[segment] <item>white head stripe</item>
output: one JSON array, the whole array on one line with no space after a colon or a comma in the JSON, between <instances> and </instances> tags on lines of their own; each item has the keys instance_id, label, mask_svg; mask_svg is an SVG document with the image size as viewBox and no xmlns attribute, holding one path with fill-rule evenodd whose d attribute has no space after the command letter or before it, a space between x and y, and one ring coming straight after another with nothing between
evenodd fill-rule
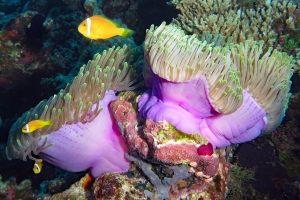
<instances>
[{"instance_id":1,"label":"white head stripe","mask_svg":"<svg viewBox=\"0 0 300 200\"><path fill-rule=\"evenodd\" d=\"M26 124L26 132L29 132L29 126L30 125Z\"/></svg>"},{"instance_id":2,"label":"white head stripe","mask_svg":"<svg viewBox=\"0 0 300 200\"><path fill-rule=\"evenodd\" d=\"M87 23L87 35L90 36L91 28L91 22L90 18L88 18L86 19Z\"/></svg>"},{"instance_id":3,"label":"white head stripe","mask_svg":"<svg viewBox=\"0 0 300 200\"><path fill-rule=\"evenodd\" d=\"M39 173L41 170L38 164L36 163L34 165L37 169Z\"/></svg>"}]
</instances>

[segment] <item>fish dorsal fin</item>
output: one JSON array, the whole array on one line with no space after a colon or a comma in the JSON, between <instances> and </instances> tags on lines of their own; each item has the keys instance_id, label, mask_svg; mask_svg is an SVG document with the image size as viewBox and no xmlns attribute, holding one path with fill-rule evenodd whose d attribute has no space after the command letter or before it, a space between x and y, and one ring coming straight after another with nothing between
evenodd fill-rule
<instances>
[{"instance_id":1,"label":"fish dorsal fin","mask_svg":"<svg viewBox=\"0 0 300 200\"><path fill-rule=\"evenodd\" d=\"M121 26L116 22L113 21L109 19L106 20L108 20L117 27Z\"/></svg>"},{"instance_id":2,"label":"fish dorsal fin","mask_svg":"<svg viewBox=\"0 0 300 200\"><path fill-rule=\"evenodd\" d=\"M95 16L103 18L108 21L115 25L117 27L121 26L116 22L106 17L99 15L93 15Z\"/></svg>"}]
</instances>

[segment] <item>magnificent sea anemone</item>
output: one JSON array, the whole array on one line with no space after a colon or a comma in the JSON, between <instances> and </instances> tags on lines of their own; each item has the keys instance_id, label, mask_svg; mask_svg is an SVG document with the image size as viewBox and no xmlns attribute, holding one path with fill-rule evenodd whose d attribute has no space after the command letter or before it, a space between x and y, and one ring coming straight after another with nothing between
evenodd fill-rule
<instances>
[{"instance_id":1,"label":"magnificent sea anemone","mask_svg":"<svg viewBox=\"0 0 300 200\"><path fill-rule=\"evenodd\" d=\"M240 143L252 140L261 134L273 131L281 122L284 117L290 95L289 91L291 83L290 78L293 73L294 59L286 54L270 48L267 52L263 52L263 41L248 41L238 44L232 44L221 46L201 40L195 35L186 35L179 27L163 23L158 27L151 26L147 33L144 49L145 64L144 75L146 82L151 89L141 96L138 103L141 117L159 121L164 120L170 123L182 132L189 134L200 132L214 147L223 147L235 143Z\"/></svg>"},{"instance_id":2,"label":"magnificent sea anemone","mask_svg":"<svg viewBox=\"0 0 300 200\"><path fill-rule=\"evenodd\" d=\"M211 154L213 147L222 147L235 143L240 143L252 140L261 134L273 131L281 122L284 117L290 95L289 91L291 83L290 78L293 72L294 61L292 57L273 49L263 52L263 42L247 41L242 43L219 46L215 43L208 43L205 39L201 40L195 35L186 35L179 27L163 23L158 27L151 26L147 33L144 46L145 67L143 72L146 84L151 87L138 100L138 106L140 117L150 119L156 122L166 121L181 131L187 134L199 133L213 145L199 149L200 155L205 149L205 154ZM11 128L6 149L6 155L8 159L38 159L32 153L53 164L66 170L75 172L90 169L94 178L105 172L122 172L129 169L129 161L124 157L127 150L124 140L119 131L118 126L111 113L109 103L119 98L115 95L116 91L135 89L132 85L137 77L134 68L128 64L132 59L132 52L126 45L123 48L112 48L94 56L93 60L81 68L78 74L70 85L48 100L42 102L34 108L23 114ZM48 126L37 130L31 133L22 133L22 126L35 119L50 120L54 122L52 126Z\"/></svg>"},{"instance_id":3,"label":"magnificent sea anemone","mask_svg":"<svg viewBox=\"0 0 300 200\"><path fill-rule=\"evenodd\" d=\"M132 66L128 64L132 59L133 51L126 46L122 48L111 48L101 54L96 54L93 59L81 68L78 75L74 79L72 83L48 100L40 102L36 107L25 113L15 122L10 131L6 151L6 155L8 159L22 159L26 161L27 157L36 161L37 157L32 156L32 152L48 162L68 171L76 172L85 170L90 168L93 176L96 177L106 172L122 172L128 170L129 166L129 162L125 157L126 148L125 143L109 110L109 103L118 98L115 94L116 91L129 90L133 89L132 85L136 78L135 71ZM35 119L52 120L54 124L30 133L23 133L21 129L28 122Z\"/></svg>"}]
</instances>

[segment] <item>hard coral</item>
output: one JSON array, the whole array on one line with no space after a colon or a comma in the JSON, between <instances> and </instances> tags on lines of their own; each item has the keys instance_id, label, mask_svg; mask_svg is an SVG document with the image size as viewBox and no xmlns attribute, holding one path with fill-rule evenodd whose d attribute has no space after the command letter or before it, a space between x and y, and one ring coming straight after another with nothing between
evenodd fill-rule
<instances>
[{"instance_id":1,"label":"hard coral","mask_svg":"<svg viewBox=\"0 0 300 200\"><path fill-rule=\"evenodd\" d=\"M258 1L255 3L251 3L251 7L246 5L250 2L238 0L226 0L222 1L216 0L200 0L196 1L190 0L172 0L171 2L181 13L172 22L180 26L189 33L196 34L200 36L206 31L208 31L214 36L218 34L225 36L227 40L233 41L235 43L243 42L246 40L263 40L265 43L265 50L272 46L273 37L278 35L273 28L276 26L276 21L281 20L284 25L293 31L295 28L294 20L295 20L294 12L299 4L293 1L279 0Z\"/></svg>"}]
</instances>

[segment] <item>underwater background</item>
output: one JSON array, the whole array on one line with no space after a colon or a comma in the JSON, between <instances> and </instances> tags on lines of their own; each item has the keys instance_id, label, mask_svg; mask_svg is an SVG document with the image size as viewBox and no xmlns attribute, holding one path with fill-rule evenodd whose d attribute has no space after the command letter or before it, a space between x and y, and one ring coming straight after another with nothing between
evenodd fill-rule
<instances>
[{"instance_id":1,"label":"underwater background","mask_svg":"<svg viewBox=\"0 0 300 200\"><path fill-rule=\"evenodd\" d=\"M170 1L156 0L28 0L6 1L0 0L0 200L60 199L276 199L300 199L300 95L299 61L300 51L300 10L298 1L278 0L174 0ZM152 105L151 101L160 102L152 97L160 97L165 101L175 101L172 96L178 96L195 86L183 85L188 79L180 80L183 70L179 69L178 78L168 77L170 73L157 70L152 66L168 64L156 60L177 51L174 59L179 65L185 56L197 52L202 51L205 58L200 61L211 67L204 72L199 72L207 81L194 87L214 87L217 79L212 78L216 71L228 78L228 84L238 92L239 86L230 76L232 71L211 70L218 65L225 69L232 62L252 65L251 55L259 52L257 58L271 57L261 62L267 66L276 67L276 79L282 75L282 80L272 82L270 76L272 69L265 74L257 73L254 77L266 93L275 90L275 97L284 94L280 102L264 103L264 95L255 90L255 86L242 87L260 105L268 104L262 113L269 114L276 110L274 116L279 118L268 134L260 134L268 128L259 128L259 133L246 139L230 140L226 134L224 143L220 144L204 134L187 134L194 118L177 110L173 113L158 104ZM37 106L48 104L63 90L63 104L67 107L67 102L76 100L86 103L104 102L110 90L117 91L118 96L103 106L109 108L105 117L112 120L111 128L119 137L112 139L101 138L98 146L104 146L113 139L114 151L104 151L102 163L112 163L116 168L107 166L98 174L92 170L97 168L92 164L82 170L62 170L72 168L68 163L83 163L88 161L92 148L98 141L85 142L80 153L75 153L74 146L66 140L57 152L46 152L52 148L40 141L36 148L44 154L32 156L51 162L44 162L37 174L33 169L37 161L16 153L26 142L21 132L22 127L31 120L44 116L43 109ZM91 39L78 31L80 24L91 16L103 16L111 23L135 33L116 35L110 38ZM226 94L226 100L221 99L207 109L208 116L230 116L241 104L235 95ZM100 96L90 97L96 87L88 78L101 59L108 59L103 67L105 84L110 81L115 84L99 91ZM105 114L104 110L93 110L91 104L85 113L75 119L64 116L65 124L89 123L100 113ZM190 97L180 101L180 105L185 105L196 116L208 103L196 105L197 101L186 103L193 95L185 94ZM56 132L64 122L56 122L49 129L42 128L29 137L41 137L47 142L42 132ZM85 76L89 91L75 94L79 87L75 89L76 77ZM181 41L202 46L204 51L189 47L184 53L174 50L182 47ZM189 118L178 126L173 123L172 114ZM245 108L249 121L259 116L258 111ZM111 67L109 61L122 64L117 75L112 70L104 67ZM75 107L70 108L72 116L77 112L78 102ZM11 136L16 128L20 141ZM225 105L236 104L231 108L222 110ZM116 81L121 73L126 74L122 80ZM232 123L241 123L236 115ZM70 152L71 157L64 158L64 152ZM172 84L182 83L179 89ZM159 107L158 111L150 110L155 106ZM263 85L273 84L266 90ZM26 111L36 107L31 114ZM107 82L107 75L114 77ZM197 58L191 56L189 63ZM202 99L213 99L212 95ZM245 93L238 93L245 99ZM58 160L54 154L61 154ZM52 121L60 117L52 116ZM93 55L103 54L102 58ZM110 26L102 28L105 32ZM68 94L73 95L68 101ZM262 124L266 118L261 117ZM194 42L198 37L200 42Z\"/></svg>"}]
</instances>

